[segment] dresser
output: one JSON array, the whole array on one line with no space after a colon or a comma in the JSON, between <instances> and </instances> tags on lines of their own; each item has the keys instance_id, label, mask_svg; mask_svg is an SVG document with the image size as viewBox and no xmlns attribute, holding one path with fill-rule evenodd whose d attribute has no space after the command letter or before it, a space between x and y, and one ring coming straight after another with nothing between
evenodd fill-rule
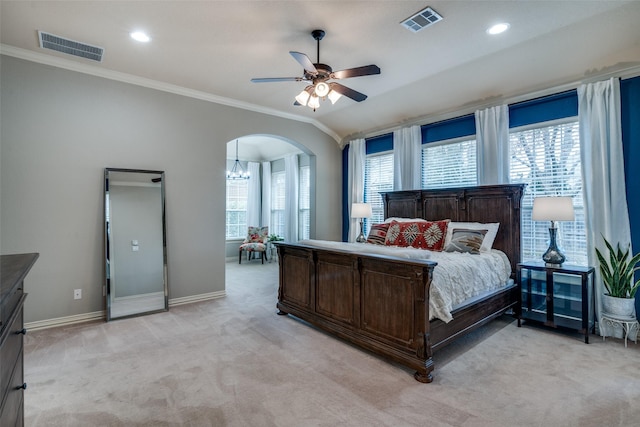
<instances>
[{"instance_id":1,"label":"dresser","mask_svg":"<svg viewBox=\"0 0 640 427\"><path fill-rule=\"evenodd\" d=\"M37 253L5 255L0 256L0 353L0 426L4 427L23 426L24 418L23 394L25 389L23 363L23 336L26 332L23 325L23 305L27 295L24 291L24 279L38 257Z\"/></svg>"}]
</instances>

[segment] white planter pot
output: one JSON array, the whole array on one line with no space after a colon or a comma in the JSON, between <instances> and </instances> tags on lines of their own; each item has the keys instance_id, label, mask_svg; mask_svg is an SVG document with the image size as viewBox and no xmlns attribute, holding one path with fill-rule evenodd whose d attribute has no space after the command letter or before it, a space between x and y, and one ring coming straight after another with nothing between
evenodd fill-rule
<instances>
[{"instance_id":1,"label":"white planter pot","mask_svg":"<svg viewBox=\"0 0 640 427\"><path fill-rule=\"evenodd\" d=\"M603 295L603 312L617 316L633 318L635 319L636 315L635 304L635 298L624 298L612 297L608 295Z\"/></svg>"}]
</instances>

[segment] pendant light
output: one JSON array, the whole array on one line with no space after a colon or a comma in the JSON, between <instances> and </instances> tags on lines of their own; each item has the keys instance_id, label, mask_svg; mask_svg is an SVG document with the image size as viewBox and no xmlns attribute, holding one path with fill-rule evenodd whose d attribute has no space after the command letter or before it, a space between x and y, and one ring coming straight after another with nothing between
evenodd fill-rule
<instances>
[{"instance_id":1,"label":"pendant light","mask_svg":"<svg viewBox=\"0 0 640 427\"><path fill-rule=\"evenodd\" d=\"M245 180L250 178L250 173L244 170L238 159L238 140L236 140L236 156L234 164L231 171L227 170L226 175L226 180Z\"/></svg>"}]
</instances>

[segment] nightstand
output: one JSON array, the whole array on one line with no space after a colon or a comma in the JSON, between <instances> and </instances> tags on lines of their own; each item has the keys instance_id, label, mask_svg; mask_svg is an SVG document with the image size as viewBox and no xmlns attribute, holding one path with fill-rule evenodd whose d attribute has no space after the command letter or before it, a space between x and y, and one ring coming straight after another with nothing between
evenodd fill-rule
<instances>
[{"instance_id":1,"label":"nightstand","mask_svg":"<svg viewBox=\"0 0 640 427\"><path fill-rule=\"evenodd\" d=\"M594 276L595 268L565 264L561 266L547 265L543 262L526 262L517 264L516 271L517 280L521 287L521 319L536 321L553 328L562 327L575 330L584 335L585 344L589 342L589 333L594 331L595 323L594 319L595 305L593 294Z\"/></svg>"}]
</instances>

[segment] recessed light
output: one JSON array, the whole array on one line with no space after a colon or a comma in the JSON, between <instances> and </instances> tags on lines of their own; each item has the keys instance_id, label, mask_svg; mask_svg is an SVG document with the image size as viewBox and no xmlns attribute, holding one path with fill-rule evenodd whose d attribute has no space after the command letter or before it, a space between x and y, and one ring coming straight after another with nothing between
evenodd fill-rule
<instances>
[{"instance_id":1,"label":"recessed light","mask_svg":"<svg viewBox=\"0 0 640 427\"><path fill-rule=\"evenodd\" d=\"M130 33L131 38L132 38L137 41L142 42L148 42L151 40L149 36L143 32L139 31L135 31L135 32Z\"/></svg>"},{"instance_id":2,"label":"recessed light","mask_svg":"<svg viewBox=\"0 0 640 427\"><path fill-rule=\"evenodd\" d=\"M508 23L501 23L494 25L485 31L490 35L494 35L502 33L510 28L510 24Z\"/></svg>"}]
</instances>

